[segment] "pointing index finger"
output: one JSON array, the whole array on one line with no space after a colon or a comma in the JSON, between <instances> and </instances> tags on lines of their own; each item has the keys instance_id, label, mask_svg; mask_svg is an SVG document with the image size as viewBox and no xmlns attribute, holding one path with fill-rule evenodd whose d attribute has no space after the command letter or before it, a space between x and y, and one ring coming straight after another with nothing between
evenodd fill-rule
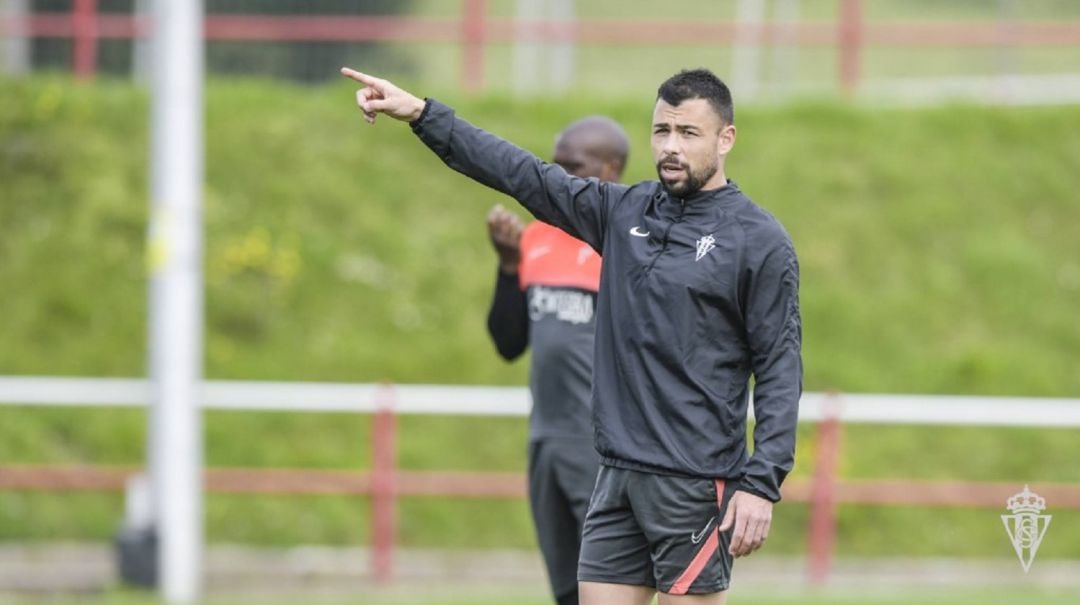
<instances>
[{"instance_id":1,"label":"pointing index finger","mask_svg":"<svg viewBox=\"0 0 1080 605\"><path fill-rule=\"evenodd\" d=\"M377 86L380 82L377 78L361 72L352 69L347 67L342 67L340 73L344 76L368 86Z\"/></svg>"}]
</instances>

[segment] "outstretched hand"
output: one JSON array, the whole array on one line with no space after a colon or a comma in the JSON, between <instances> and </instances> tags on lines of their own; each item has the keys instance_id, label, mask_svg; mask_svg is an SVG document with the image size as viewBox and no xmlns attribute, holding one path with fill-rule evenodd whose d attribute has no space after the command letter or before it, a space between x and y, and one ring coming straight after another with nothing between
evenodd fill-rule
<instances>
[{"instance_id":1,"label":"outstretched hand","mask_svg":"<svg viewBox=\"0 0 1080 605\"><path fill-rule=\"evenodd\" d=\"M729 548L729 553L735 557L741 557L750 554L762 546L766 539L770 528L773 503L766 499L744 491L735 491L728 505L726 513L718 531L723 532L734 526Z\"/></svg>"},{"instance_id":2,"label":"outstretched hand","mask_svg":"<svg viewBox=\"0 0 1080 605\"><path fill-rule=\"evenodd\" d=\"M413 121L419 118L425 105L425 101L396 86L390 82L343 66L340 71L342 75L364 85L356 94L357 105L363 113L366 121L373 125L378 114L382 113L401 121Z\"/></svg>"},{"instance_id":3,"label":"outstretched hand","mask_svg":"<svg viewBox=\"0 0 1080 605\"><path fill-rule=\"evenodd\" d=\"M524 225L518 216L507 210L501 205L496 205L490 212L487 218L487 222L490 239L499 257L500 269L504 274L517 274L520 261L520 241Z\"/></svg>"}]
</instances>

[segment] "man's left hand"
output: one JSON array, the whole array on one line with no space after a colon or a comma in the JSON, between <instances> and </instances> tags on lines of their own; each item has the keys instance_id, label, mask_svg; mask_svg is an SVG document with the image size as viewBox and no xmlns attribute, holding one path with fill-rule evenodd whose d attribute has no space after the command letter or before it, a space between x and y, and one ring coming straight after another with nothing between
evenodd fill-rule
<instances>
[{"instance_id":1,"label":"man's left hand","mask_svg":"<svg viewBox=\"0 0 1080 605\"><path fill-rule=\"evenodd\" d=\"M725 516L719 528L720 533L734 527L728 552L735 557L740 557L748 555L760 548L767 538L771 523L773 503L766 499L744 491L736 491L729 502Z\"/></svg>"}]
</instances>

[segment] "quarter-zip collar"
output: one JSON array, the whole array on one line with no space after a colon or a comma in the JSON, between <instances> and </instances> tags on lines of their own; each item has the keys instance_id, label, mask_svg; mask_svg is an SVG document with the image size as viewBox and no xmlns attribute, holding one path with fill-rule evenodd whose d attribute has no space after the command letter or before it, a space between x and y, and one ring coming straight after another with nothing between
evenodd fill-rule
<instances>
[{"instance_id":1,"label":"quarter-zip collar","mask_svg":"<svg viewBox=\"0 0 1080 605\"><path fill-rule=\"evenodd\" d=\"M727 207L738 203L745 198L735 181L729 179L725 185L719 188L709 190L699 191L687 197L680 197L669 195L661 186L655 197L664 216L687 217L702 214L710 214L717 207Z\"/></svg>"},{"instance_id":2,"label":"quarter-zip collar","mask_svg":"<svg viewBox=\"0 0 1080 605\"><path fill-rule=\"evenodd\" d=\"M689 197L681 198L674 198L689 206L705 203L717 203L724 204L735 203L741 196L741 192L734 181L728 179L725 185L715 189L697 191Z\"/></svg>"}]
</instances>

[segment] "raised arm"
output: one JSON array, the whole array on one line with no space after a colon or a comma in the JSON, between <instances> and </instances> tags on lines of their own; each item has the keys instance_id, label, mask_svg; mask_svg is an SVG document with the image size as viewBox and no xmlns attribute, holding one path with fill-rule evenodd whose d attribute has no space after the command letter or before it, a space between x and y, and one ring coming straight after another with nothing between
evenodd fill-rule
<instances>
[{"instance_id":1,"label":"raised arm","mask_svg":"<svg viewBox=\"0 0 1080 605\"><path fill-rule=\"evenodd\" d=\"M401 121L408 121L419 138L451 168L481 183L513 197L540 220L558 227L589 244L598 251L602 248L608 210L627 188L623 186L570 176L558 165L547 163L530 153L457 117L452 109L432 99L424 101L384 80L343 67L342 74L364 85L357 93L357 103L369 123L374 123L378 114L382 113Z\"/></svg>"}]
</instances>

